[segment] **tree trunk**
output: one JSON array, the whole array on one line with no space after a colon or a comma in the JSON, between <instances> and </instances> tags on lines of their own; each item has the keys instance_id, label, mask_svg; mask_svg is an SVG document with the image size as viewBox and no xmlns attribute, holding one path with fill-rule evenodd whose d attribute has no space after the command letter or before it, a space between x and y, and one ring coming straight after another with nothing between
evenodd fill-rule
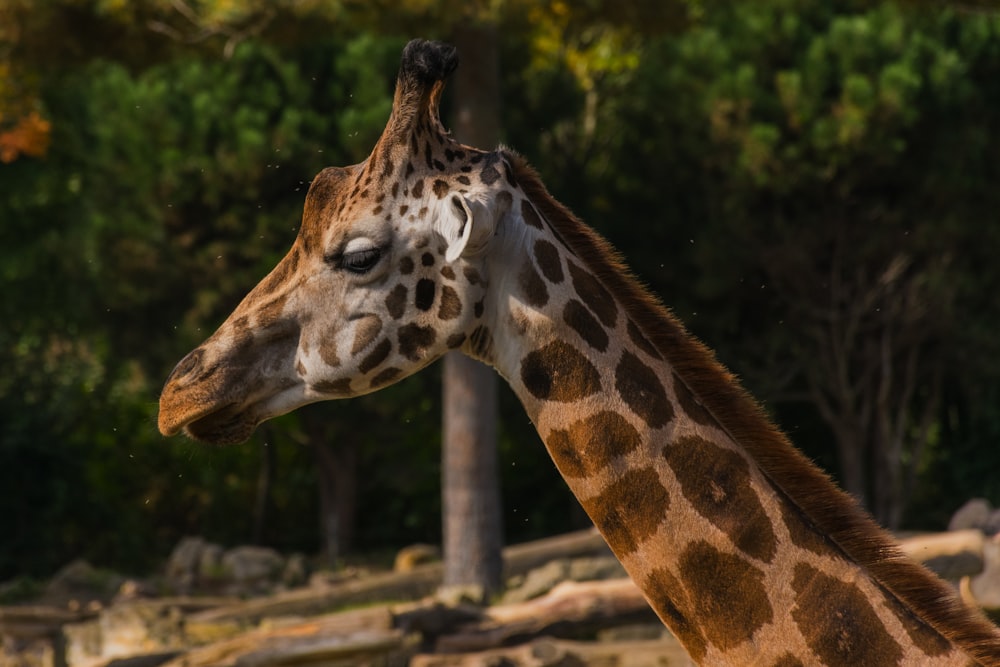
<instances>
[{"instance_id":1,"label":"tree trunk","mask_svg":"<svg viewBox=\"0 0 1000 667\"><path fill-rule=\"evenodd\" d=\"M868 507L868 482L866 474L866 453L864 445L866 440L857 430L846 427L838 427L833 425L837 446L838 461L840 466L840 480L843 488L863 506ZM851 418L847 416L845 420Z\"/></svg>"},{"instance_id":2,"label":"tree trunk","mask_svg":"<svg viewBox=\"0 0 1000 667\"><path fill-rule=\"evenodd\" d=\"M267 512L271 499L272 482L274 478L276 463L276 457L274 451L274 446L268 443L270 428L262 428L259 435L260 466L258 470L251 542L258 545L264 543L267 518Z\"/></svg>"},{"instance_id":3,"label":"tree trunk","mask_svg":"<svg viewBox=\"0 0 1000 667\"><path fill-rule=\"evenodd\" d=\"M500 551L502 547L502 533L496 443L496 383L492 371L474 360L452 353L445 359L444 416L445 427L442 465L444 582L445 586L476 586L486 595L500 590L502 565Z\"/></svg>"},{"instance_id":4,"label":"tree trunk","mask_svg":"<svg viewBox=\"0 0 1000 667\"><path fill-rule=\"evenodd\" d=\"M502 574L502 526L497 455L497 381L493 371L480 363L456 353L449 353L444 360L442 485L444 582L445 587L469 586L476 588L485 596L500 589ZM454 39L462 59L454 80L455 101L453 129L457 140L489 150L499 141L499 82L496 29L494 25L466 23L456 27Z\"/></svg>"},{"instance_id":5,"label":"tree trunk","mask_svg":"<svg viewBox=\"0 0 1000 667\"><path fill-rule=\"evenodd\" d=\"M325 431L316 416L304 411L303 421L313 450L317 477L319 497L319 525L321 540L321 550L325 563L332 568L336 566L340 557L351 549L353 541L357 501L357 446L351 438L341 438L333 447L324 440Z\"/></svg>"}]
</instances>

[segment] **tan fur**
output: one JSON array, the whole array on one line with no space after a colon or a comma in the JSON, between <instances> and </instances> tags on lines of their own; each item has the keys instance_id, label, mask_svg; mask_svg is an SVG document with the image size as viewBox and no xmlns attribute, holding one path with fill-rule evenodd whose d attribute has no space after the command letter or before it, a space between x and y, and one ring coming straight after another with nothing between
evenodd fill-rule
<instances>
[{"instance_id":1,"label":"tan fur","mask_svg":"<svg viewBox=\"0 0 1000 667\"><path fill-rule=\"evenodd\" d=\"M663 355L692 392L732 438L746 449L764 474L798 511L849 558L866 570L883 588L937 631L985 665L1000 665L1000 634L978 611L965 606L944 582L901 553L892 538L873 521L854 499L836 487L829 477L792 446L785 435L771 423L758 403L744 390L734 375L723 367L708 348L689 334L677 318L635 279L610 245L549 194L538 176L522 157L509 151L505 154L513 167L518 184L553 227L554 231L587 268L615 295L645 335Z\"/></svg>"}]
</instances>

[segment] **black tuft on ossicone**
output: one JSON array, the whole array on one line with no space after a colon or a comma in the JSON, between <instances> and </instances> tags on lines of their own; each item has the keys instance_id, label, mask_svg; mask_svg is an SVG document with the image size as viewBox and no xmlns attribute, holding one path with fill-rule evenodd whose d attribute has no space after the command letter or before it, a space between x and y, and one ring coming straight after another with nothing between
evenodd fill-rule
<instances>
[{"instance_id":1,"label":"black tuft on ossicone","mask_svg":"<svg viewBox=\"0 0 1000 667\"><path fill-rule=\"evenodd\" d=\"M400 74L401 79L412 78L423 84L431 84L445 79L457 68L459 59L456 47L441 42L418 39L413 39L404 48L401 61Z\"/></svg>"}]
</instances>

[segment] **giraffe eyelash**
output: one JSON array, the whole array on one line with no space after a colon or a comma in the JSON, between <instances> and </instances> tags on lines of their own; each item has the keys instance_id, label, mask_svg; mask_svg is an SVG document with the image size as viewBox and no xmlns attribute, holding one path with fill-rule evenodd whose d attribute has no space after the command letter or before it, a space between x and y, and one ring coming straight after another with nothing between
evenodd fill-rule
<instances>
[{"instance_id":1,"label":"giraffe eyelash","mask_svg":"<svg viewBox=\"0 0 1000 667\"><path fill-rule=\"evenodd\" d=\"M371 247L362 250L332 253L324 257L324 261L337 270L344 270L356 275L364 275L377 265L384 253L386 247Z\"/></svg>"}]
</instances>

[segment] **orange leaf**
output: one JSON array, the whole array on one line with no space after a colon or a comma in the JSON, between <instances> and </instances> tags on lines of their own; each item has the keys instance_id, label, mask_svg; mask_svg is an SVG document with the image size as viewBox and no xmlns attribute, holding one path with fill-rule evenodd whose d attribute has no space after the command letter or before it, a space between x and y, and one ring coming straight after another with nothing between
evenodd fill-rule
<instances>
[{"instance_id":1,"label":"orange leaf","mask_svg":"<svg viewBox=\"0 0 1000 667\"><path fill-rule=\"evenodd\" d=\"M7 163L12 162L22 154L34 157L43 157L47 151L50 141L51 123L33 111L28 115L19 119L16 125L11 129L0 133L0 161Z\"/></svg>"}]
</instances>

